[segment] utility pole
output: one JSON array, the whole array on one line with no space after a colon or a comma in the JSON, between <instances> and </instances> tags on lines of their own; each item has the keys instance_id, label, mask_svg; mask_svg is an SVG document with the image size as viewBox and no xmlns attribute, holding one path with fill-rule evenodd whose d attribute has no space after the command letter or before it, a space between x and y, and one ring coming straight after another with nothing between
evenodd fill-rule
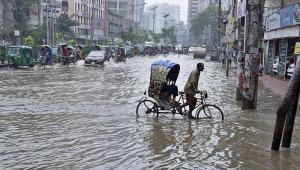
<instances>
[{"instance_id":1,"label":"utility pole","mask_svg":"<svg viewBox=\"0 0 300 170\"><path fill-rule=\"evenodd\" d=\"M243 77L243 84L242 105L242 109L252 109L256 108L257 104L257 100L258 80L259 75L258 73L260 61L260 55L262 55L262 49L259 49L259 43L262 39L263 34L261 28L263 24L263 13L262 15L264 4L264 0L250 0L249 3L248 14L249 24L245 23L247 26L248 30L246 30L247 34L245 34L246 38L245 59L245 66L243 72L245 73Z\"/></svg>"},{"instance_id":2,"label":"utility pole","mask_svg":"<svg viewBox=\"0 0 300 170\"><path fill-rule=\"evenodd\" d=\"M153 21L153 35L155 32L155 21L156 17L155 16L155 10L159 7L157 6L154 7L149 10L153 10L153 19L152 17Z\"/></svg>"},{"instance_id":3,"label":"utility pole","mask_svg":"<svg viewBox=\"0 0 300 170\"><path fill-rule=\"evenodd\" d=\"M108 11L109 13L108 6L108 0L104 0L103 3L104 1L104 24L105 22L104 26L104 30L103 28L104 32L105 37L109 36L108 35L109 29L109 16Z\"/></svg>"},{"instance_id":4,"label":"utility pole","mask_svg":"<svg viewBox=\"0 0 300 170\"><path fill-rule=\"evenodd\" d=\"M220 57L221 43L221 22L220 24L221 20L221 0L219 0L218 3L218 44L217 53L218 57Z\"/></svg>"},{"instance_id":5,"label":"utility pole","mask_svg":"<svg viewBox=\"0 0 300 170\"><path fill-rule=\"evenodd\" d=\"M94 39L95 25L94 19L95 17L95 12L97 9L95 6L95 0L92 0L92 6L91 10L92 8L91 15L91 39L93 42L94 44Z\"/></svg>"},{"instance_id":6,"label":"utility pole","mask_svg":"<svg viewBox=\"0 0 300 170\"><path fill-rule=\"evenodd\" d=\"M167 29L167 19L169 15L170 14L166 14L163 16L165 19L165 29ZM163 45L167 45L166 38L165 36L164 42L165 44Z\"/></svg>"}]
</instances>

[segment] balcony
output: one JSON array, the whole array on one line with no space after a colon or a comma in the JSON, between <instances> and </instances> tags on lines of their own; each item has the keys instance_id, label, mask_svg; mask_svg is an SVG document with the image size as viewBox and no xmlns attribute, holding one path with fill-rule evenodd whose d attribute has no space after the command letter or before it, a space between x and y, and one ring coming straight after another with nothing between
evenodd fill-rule
<instances>
[{"instance_id":1,"label":"balcony","mask_svg":"<svg viewBox=\"0 0 300 170\"><path fill-rule=\"evenodd\" d=\"M88 17L87 12L78 10L75 12L75 15L83 17L87 17L87 15Z\"/></svg>"}]
</instances>

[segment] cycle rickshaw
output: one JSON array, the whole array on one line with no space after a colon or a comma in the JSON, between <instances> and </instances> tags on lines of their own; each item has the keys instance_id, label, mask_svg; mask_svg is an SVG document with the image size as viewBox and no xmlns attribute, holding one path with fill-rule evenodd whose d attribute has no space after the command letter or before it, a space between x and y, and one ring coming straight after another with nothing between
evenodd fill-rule
<instances>
[{"instance_id":1,"label":"cycle rickshaw","mask_svg":"<svg viewBox=\"0 0 300 170\"><path fill-rule=\"evenodd\" d=\"M172 62L168 60L159 60L154 62L151 66L150 84L148 90L148 95L145 90L144 96L140 99L136 109L136 116L155 114L158 118L160 114L171 114L175 115L176 114L180 115L185 118L189 118L188 111L187 107L182 109L179 113L178 107L186 101L186 97L184 92L180 92L177 100L175 104L167 103L161 100L160 95L164 84L171 82L176 83L179 73L180 69L180 65ZM201 91L197 96L197 103L195 108L193 112L194 119L209 119L224 120L224 116L222 110L218 106L205 102L208 95L206 91Z\"/></svg>"}]
</instances>

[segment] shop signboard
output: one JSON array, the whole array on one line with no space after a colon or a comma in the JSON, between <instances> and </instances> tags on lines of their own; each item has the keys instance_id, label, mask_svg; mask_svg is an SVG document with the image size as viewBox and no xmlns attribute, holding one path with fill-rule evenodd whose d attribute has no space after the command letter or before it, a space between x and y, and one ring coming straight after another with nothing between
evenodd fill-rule
<instances>
[{"instance_id":1,"label":"shop signboard","mask_svg":"<svg viewBox=\"0 0 300 170\"><path fill-rule=\"evenodd\" d=\"M282 8L280 11L280 27L282 27L280 28L289 26L293 25L293 15L294 7L292 6L287 6L289 7Z\"/></svg>"},{"instance_id":2,"label":"shop signboard","mask_svg":"<svg viewBox=\"0 0 300 170\"><path fill-rule=\"evenodd\" d=\"M295 45L294 53L295 55L299 55L300 53L300 42L297 42Z\"/></svg>"},{"instance_id":3,"label":"shop signboard","mask_svg":"<svg viewBox=\"0 0 300 170\"><path fill-rule=\"evenodd\" d=\"M288 42L287 39L283 39L281 40L280 41L279 57L278 68L278 75L283 78L285 77L286 67L286 62Z\"/></svg>"},{"instance_id":4,"label":"shop signboard","mask_svg":"<svg viewBox=\"0 0 300 170\"><path fill-rule=\"evenodd\" d=\"M268 46L269 44L268 53L268 67L267 72L268 74L272 74L273 72L273 41L269 41Z\"/></svg>"},{"instance_id":5,"label":"shop signboard","mask_svg":"<svg viewBox=\"0 0 300 170\"><path fill-rule=\"evenodd\" d=\"M246 16L246 1L248 0L238 0L238 5L237 6L238 10L237 8L237 14L238 18L240 18L244 16Z\"/></svg>"},{"instance_id":6,"label":"shop signboard","mask_svg":"<svg viewBox=\"0 0 300 170\"><path fill-rule=\"evenodd\" d=\"M300 24L300 3L296 4L292 7L294 8L293 11L293 23L294 25L299 24Z\"/></svg>"},{"instance_id":7,"label":"shop signboard","mask_svg":"<svg viewBox=\"0 0 300 170\"><path fill-rule=\"evenodd\" d=\"M269 31L280 28L280 11L278 11L270 15L266 18L266 31Z\"/></svg>"}]
</instances>

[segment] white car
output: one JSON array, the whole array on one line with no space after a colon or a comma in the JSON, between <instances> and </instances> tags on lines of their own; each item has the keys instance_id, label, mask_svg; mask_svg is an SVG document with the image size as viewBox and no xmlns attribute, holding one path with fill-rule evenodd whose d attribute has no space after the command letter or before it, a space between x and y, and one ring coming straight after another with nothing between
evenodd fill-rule
<instances>
[{"instance_id":1,"label":"white car","mask_svg":"<svg viewBox=\"0 0 300 170\"><path fill-rule=\"evenodd\" d=\"M290 76L291 77L294 72L295 66L295 64L294 63L290 65L287 70L287 76Z\"/></svg>"},{"instance_id":2,"label":"white car","mask_svg":"<svg viewBox=\"0 0 300 170\"><path fill-rule=\"evenodd\" d=\"M105 57L105 51L91 51L87 56L85 59L85 65L94 65L98 64L99 65L103 64L106 58Z\"/></svg>"}]
</instances>

